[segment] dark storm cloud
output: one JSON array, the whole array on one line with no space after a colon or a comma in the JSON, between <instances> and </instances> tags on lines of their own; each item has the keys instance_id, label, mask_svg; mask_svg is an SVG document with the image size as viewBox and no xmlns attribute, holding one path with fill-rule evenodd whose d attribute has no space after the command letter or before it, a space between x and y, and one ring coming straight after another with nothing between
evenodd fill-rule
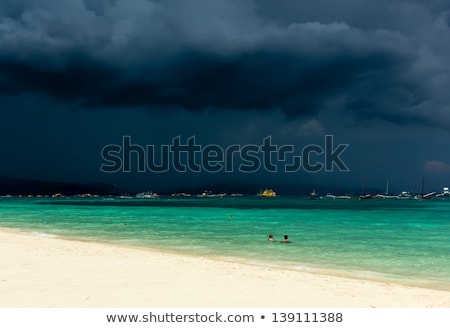
<instances>
[{"instance_id":1,"label":"dark storm cloud","mask_svg":"<svg viewBox=\"0 0 450 328\"><path fill-rule=\"evenodd\" d=\"M430 15L435 16L439 16L447 12L450 8L449 0L413 0L403 1L381 0L342 0L338 1L322 0L282 0L278 1L266 0L259 0L257 10L260 15L267 19L277 21L281 23L288 24L293 21L319 21L326 24L338 21L345 22L352 26L363 29L375 29L379 28L388 29L402 30L407 33L411 32L411 25L419 26ZM409 16L409 24L403 24L407 21L406 16ZM408 29L400 27L410 25Z\"/></svg>"},{"instance_id":2,"label":"dark storm cloud","mask_svg":"<svg viewBox=\"0 0 450 328\"><path fill-rule=\"evenodd\" d=\"M265 1L154 1L140 0L126 1L98 0L68 1L44 0L37 5L30 1L4 1L0 6L0 94L42 93L63 101L74 101L89 107L114 107L181 108L197 111L205 109L248 109L263 110L278 109L291 117L314 114L321 110L337 109L350 111L359 120L385 120L398 123L411 122L450 126L450 120L446 118L448 102L442 85L449 81L447 65L449 49L439 38L450 35L443 1L431 1L426 5L413 1L407 3L401 2L349 1L338 2L341 9L332 11L338 4L332 1L305 2L281 1L277 8ZM401 15L406 10L410 16ZM324 9L320 15L317 8Z\"/></svg>"},{"instance_id":3,"label":"dark storm cloud","mask_svg":"<svg viewBox=\"0 0 450 328\"><path fill-rule=\"evenodd\" d=\"M116 0L83 0L84 6L85 4L86 9L91 10L97 14L98 15L103 15L106 11L107 9L116 5Z\"/></svg>"}]
</instances>

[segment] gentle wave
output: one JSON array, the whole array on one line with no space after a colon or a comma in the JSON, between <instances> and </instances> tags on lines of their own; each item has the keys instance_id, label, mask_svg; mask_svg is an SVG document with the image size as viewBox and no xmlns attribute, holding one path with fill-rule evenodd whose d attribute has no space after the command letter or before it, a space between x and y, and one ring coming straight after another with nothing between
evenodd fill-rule
<instances>
[{"instance_id":1,"label":"gentle wave","mask_svg":"<svg viewBox=\"0 0 450 328\"><path fill-rule=\"evenodd\" d=\"M36 236L48 238L54 238L58 237L57 235L48 233L39 232L35 231L31 231L30 234Z\"/></svg>"}]
</instances>

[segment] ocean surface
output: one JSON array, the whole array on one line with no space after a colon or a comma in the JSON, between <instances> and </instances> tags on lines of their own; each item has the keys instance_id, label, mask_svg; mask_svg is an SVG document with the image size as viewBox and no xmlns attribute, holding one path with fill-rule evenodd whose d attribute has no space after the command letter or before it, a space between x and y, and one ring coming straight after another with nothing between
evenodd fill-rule
<instances>
[{"instance_id":1,"label":"ocean surface","mask_svg":"<svg viewBox=\"0 0 450 328\"><path fill-rule=\"evenodd\" d=\"M421 200L385 199L357 200L312 200L300 197L281 197L270 199L245 196L241 197L207 198L187 197L163 197L155 199L53 198L0 198L0 227L14 229L51 238L59 237L80 240L107 242L209 257L230 261L358 278L362 278L444 290L450 290L450 199ZM286 233L293 243L286 244L278 242ZM277 242L267 242L269 233L273 233Z\"/></svg>"}]
</instances>

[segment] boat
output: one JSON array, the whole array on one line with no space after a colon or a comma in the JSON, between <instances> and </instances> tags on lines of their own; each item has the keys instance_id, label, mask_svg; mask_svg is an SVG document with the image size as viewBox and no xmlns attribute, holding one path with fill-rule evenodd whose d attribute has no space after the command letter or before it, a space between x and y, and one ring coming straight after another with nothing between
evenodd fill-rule
<instances>
[{"instance_id":1,"label":"boat","mask_svg":"<svg viewBox=\"0 0 450 328\"><path fill-rule=\"evenodd\" d=\"M372 194L366 194L365 191L365 184L363 179L362 186L362 192L360 196L359 195L359 200L363 200L372 199L374 198Z\"/></svg>"},{"instance_id":2,"label":"boat","mask_svg":"<svg viewBox=\"0 0 450 328\"><path fill-rule=\"evenodd\" d=\"M156 193L152 191L148 192L141 192L136 194L135 198L140 199L154 199L159 198L159 195Z\"/></svg>"},{"instance_id":3,"label":"boat","mask_svg":"<svg viewBox=\"0 0 450 328\"><path fill-rule=\"evenodd\" d=\"M443 189L443 193L439 194L438 194L435 196L439 198L446 197L450 197L450 192L448 187L444 187Z\"/></svg>"},{"instance_id":4,"label":"boat","mask_svg":"<svg viewBox=\"0 0 450 328\"><path fill-rule=\"evenodd\" d=\"M318 199L319 195L314 188L313 190L310 194L310 199Z\"/></svg>"},{"instance_id":5,"label":"boat","mask_svg":"<svg viewBox=\"0 0 450 328\"><path fill-rule=\"evenodd\" d=\"M205 190L202 194L197 194L197 197L202 198L222 198L226 196L226 193L221 193L215 194L210 191Z\"/></svg>"},{"instance_id":6,"label":"boat","mask_svg":"<svg viewBox=\"0 0 450 328\"><path fill-rule=\"evenodd\" d=\"M325 196L320 198L320 199L331 200L348 200L352 199L351 195L334 195L330 193L327 193Z\"/></svg>"},{"instance_id":7,"label":"boat","mask_svg":"<svg viewBox=\"0 0 450 328\"><path fill-rule=\"evenodd\" d=\"M276 192L271 189L267 189L267 187L264 191L260 191L257 195L259 197L277 197L277 196Z\"/></svg>"},{"instance_id":8,"label":"boat","mask_svg":"<svg viewBox=\"0 0 450 328\"><path fill-rule=\"evenodd\" d=\"M374 198L385 199L396 199L399 197L396 195L389 195L389 180L387 179L386 185L386 189L384 194L378 194L374 196Z\"/></svg>"},{"instance_id":9,"label":"boat","mask_svg":"<svg viewBox=\"0 0 450 328\"><path fill-rule=\"evenodd\" d=\"M127 194L122 195L118 196L118 199L133 199L133 197Z\"/></svg>"},{"instance_id":10,"label":"boat","mask_svg":"<svg viewBox=\"0 0 450 328\"><path fill-rule=\"evenodd\" d=\"M424 179L422 176L421 185L421 193L420 195L416 195L415 194L414 199L421 200L426 199L430 199L437 194L435 193L437 192L432 192L425 194L424 193Z\"/></svg>"},{"instance_id":11,"label":"boat","mask_svg":"<svg viewBox=\"0 0 450 328\"><path fill-rule=\"evenodd\" d=\"M436 192L432 192L425 194L421 195L417 195L413 198L418 199L429 199L434 198L432 197L436 195Z\"/></svg>"},{"instance_id":12,"label":"boat","mask_svg":"<svg viewBox=\"0 0 450 328\"><path fill-rule=\"evenodd\" d=\"M342 195L338 196L335 196L335 199L348 199L348 200L352 199L352 196L350 195Z\"/></svg>"},{"instance_id":13,"label":"boat","mask_svg":"<svg viewBox=\"0 0 450 328\"><path fill-rule=\"evenodd\" d=\"M400 197L397 195L390 195L382 194L378 194L374 196L374 198L385 199L397 199Z\"/></svg>"},{"instance_id":14,"label":"boat","mask_svg":"<svg viewBox=\"0 0 450 328\"><path fill-rule=\"evenodd\" d=\"M212 197L215 195L211 192L213 191L209 191L205 190L203 193L199 194L197 194L197 197L201 198Z\"/></svg>"},{"instance_id":15,"label":"boat","mask_svg":"<svg viewBox=\"0 0 450 328\"><path fill-rule=\"evenodd\" d=\"M412 197L410 193L406 191L402 191L397 197L399 199L411 199L411 197Z\"/></svg>"},{"instance_id":16,"label":"boat","mask_svg":"<svg viewBox=\"0 0 450 328\"><path fill-rule=\"evenodd\" d=\"M180 193L174 193L170 196L175 197L191 197L191 194L189 193L182 192Z\"/></svg>"},{"instance_id":17,"label":"boat","mask_svg":"<svg viewBox=\"0 0 450 328\"><path fill-rule=\"evenodd\" d=\"M336 196L330 193L327 193L323 198L324 199L332 200L336 199ZM322 197L320 198L322 199Z\"/></svg>"}]
</instances>

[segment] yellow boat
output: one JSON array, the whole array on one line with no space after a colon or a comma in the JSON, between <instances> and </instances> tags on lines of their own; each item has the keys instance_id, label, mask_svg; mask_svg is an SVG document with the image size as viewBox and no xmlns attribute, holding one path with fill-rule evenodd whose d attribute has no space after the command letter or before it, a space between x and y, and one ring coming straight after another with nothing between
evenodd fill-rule
<instances>
[{"instance_id":1,"label":"yellow boat","mask_svg":"<svg viewBox=\"0 0 450 328\"><path fill-rule=\"evenodd\" d=\"M265 190L257 194L257 196L262 197L275 197L277 196L276 192L271 189L265 189Z\"/></svg>"}]
</instances>

